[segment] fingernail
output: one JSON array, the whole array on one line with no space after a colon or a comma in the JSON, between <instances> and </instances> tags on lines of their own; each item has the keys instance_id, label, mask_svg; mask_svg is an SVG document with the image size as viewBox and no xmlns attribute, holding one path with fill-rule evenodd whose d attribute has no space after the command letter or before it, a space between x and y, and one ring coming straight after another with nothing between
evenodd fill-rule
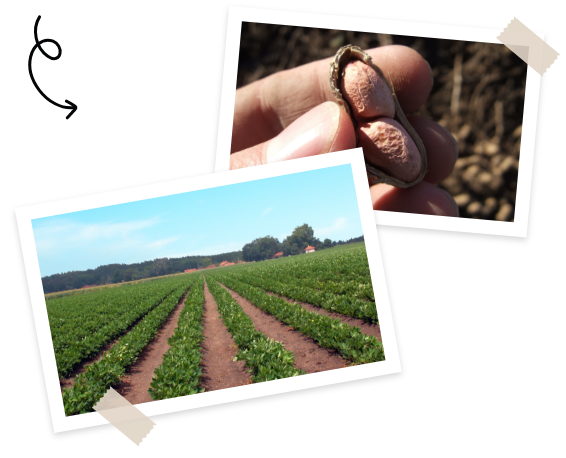
<instances>
[{"instance_id":1,"label":"fingernail","mask_svg":"<svg viewBox=\"0 0 566 458\"><path fill-rule=\"evenodd\" d=\"M327 153L330 149L339 126L340 113L340 109L338 105L332 102L325 102L306 113L296 120L276 137L270 141L265 150L265 156L266 162L270 163Z\"/></svg>"}]
</instances>

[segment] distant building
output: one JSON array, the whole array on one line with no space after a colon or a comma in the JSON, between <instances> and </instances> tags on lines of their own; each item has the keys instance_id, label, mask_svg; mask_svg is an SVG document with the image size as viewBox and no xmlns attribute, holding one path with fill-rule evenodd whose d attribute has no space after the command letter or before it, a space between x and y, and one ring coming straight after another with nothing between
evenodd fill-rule
<instances>
[{"instance_id":1,"label":"distant building","mask_svg":"<svg viewBox=\"0 0 566 458\"><path fill-rule=\"evenodd\" d=\"M213 264L210 265L204 269L209 269L214 268L217 266Z\"/></svg>"},{"instance_id":2,"label":"distant building","mask_svg":"<svg viewBox=\"0 0 566 458\"><path fill-rule=\"evenodd\" d=\"M223 267L227 265L229 265L231 264L227 262L229 261L224 261L218 265L220 266L218 267Z\"/></svg>"},{"instance_id":3,"label":"distant building","mask_svg":"<svg viewBox=\"0 0 566 458\"><path fill-rule=\"evenodd\" d=\"M311 253L316 251L315 247L313 247L309 245L305 249L305 253Z\"/></svg>"},{"instance_id":4,"label":"distant building","mask_svg":"<svg viewBox=\"0 0 566 458\"><path fill-rule=\"evenodd\" d=\"M236 264L232 262L226 262L226 264L220 266L224 267L234 265Z\"/></svg>"},{"instance_id":5,"label":"distant building","mask_svg":"<svg viewBox=\"0 0 566 458\"><path fill-rule=\"evenodd\" d=\"M184 270L185 273L189 273L198 270L195 268L192 269Z\"/></svg>"},{"instance_id":6,"label":"distant building","mask_svg":"<svg viewBox=\"0 0 566 458\"><path fill-rule=\"evenodd\" d=\"M274 255L273 255L272 259L274 259L279 258L283 256L283 252L279 252L277 253Z\"/></svg>"}]
</instances>

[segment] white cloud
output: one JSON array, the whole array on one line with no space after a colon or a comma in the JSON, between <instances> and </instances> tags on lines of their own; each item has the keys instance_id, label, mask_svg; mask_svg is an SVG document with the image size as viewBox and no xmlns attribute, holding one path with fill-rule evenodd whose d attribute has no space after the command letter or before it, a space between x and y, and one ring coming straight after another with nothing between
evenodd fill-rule
<instances>
[{"instance_id":1,"label":"white cloud","mask_svg":"<svg viewBox=\"0 0 566 458\"><path fill-rule=\"evenodd\" d=\"M314 230L315 237L320 238L318 239L325 238L334 233L343 230L347 225L347 218L341 217L334 221L334 222L331 226L322 228L318 228Z\"/></svg>"},{"instance_id":2,"label":"white cloud","mask_svg":"<svg viewBox=\"0 0 566 458\"><path fill-rule=\"evenodd\" d=\"M147 220L134 221L123 223L99 223L83 225L79 226L74 232L73 240L82 241L90 241L102 238L117 238L115 237L125 238L132 232L147 228L156 224L159 222L159 218L155 217Z\"/></svg>"},{"instance_id":3,"label":"white cloud","mask_svg":"<svg viewBox=\"0 0 566 458\"><path fill-rule=\"evenodd\" d=\"M159 223L160 221L158 216L150 219L126 222L122 223L104 222L100 223L79 223L71 221L45 225L34 229L34 236L38 250L60 249L61 246L80 245L91 242L103 240L112 242L121 241L119 243L134 242L131 238L131 234Z\"/></svg>"}]
</instances>

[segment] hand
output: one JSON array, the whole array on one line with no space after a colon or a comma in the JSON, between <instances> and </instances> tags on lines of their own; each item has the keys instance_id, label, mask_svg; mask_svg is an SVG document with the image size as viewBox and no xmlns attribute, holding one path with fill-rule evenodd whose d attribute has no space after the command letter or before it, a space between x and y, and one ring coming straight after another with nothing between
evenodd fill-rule
<instances>
[{"instance_id":1,"label":"hand","mask_svg":"<svg viewBox=\"0 0 566 458\"><path fill-rule=\"evenodd\" d=\"M234 169L356 148L356 143L353 125L348 115L334 102L329 83L330 58L277 73L237 90L233 124L230 169ZM387 46L366 51L387 76L408 119L424 143L427 153L428 169L423 181L413 187L402 189L384 184L373 185L370 190L374 209L379 210L449 216L458 216L458 207L450 195L435 185L451 173L458 155L457 143L448 131L438 124L421 116L410 115L426 101L432 87L433 80L430 68L424 59L416 52L404 46Z\"/></svg>"}]
</instances>

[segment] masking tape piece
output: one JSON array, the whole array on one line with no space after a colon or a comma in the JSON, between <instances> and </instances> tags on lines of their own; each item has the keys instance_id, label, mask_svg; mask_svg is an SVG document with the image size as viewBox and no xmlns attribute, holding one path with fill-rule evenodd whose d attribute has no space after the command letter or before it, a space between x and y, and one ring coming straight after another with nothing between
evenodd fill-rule
<instances>
[{"instance_id":1,"label":"masking tape piece","mask_svg":"<svg viewBox=\"0 0 566 458\"><path fill-rule=\"evenodd\" d=\"M155 423L146 416L128 401L113 389L111 387L97 404L93 408L106 419L137 445L149 434Z\"/></svg>"},{"instance_id":2,"label":"masking tape piece","mask_svg":"<svg viewBox=\"0 0 566 458\"><path fill-rule=\"evenodd\" d=\"M497 38L500 41L542 76L557 58L559 54L539 37L522 23L518 20L515 17Z\"/></svg>"}]
</instances>

